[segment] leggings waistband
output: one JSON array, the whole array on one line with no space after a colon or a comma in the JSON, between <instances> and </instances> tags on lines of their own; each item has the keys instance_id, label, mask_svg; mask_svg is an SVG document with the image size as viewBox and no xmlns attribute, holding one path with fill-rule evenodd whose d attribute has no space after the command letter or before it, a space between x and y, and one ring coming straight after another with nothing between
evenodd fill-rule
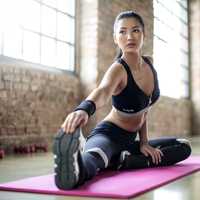
<instances>
[{"instance_id":1,"label":"leggings waistband","mask_svg":"<svg viewBox=\"0 0 200 200\"><path fill-rule=\"evenodd\" d=\"M100 125L104 125L104 124L116 129L121 133L130 135L135 134L137 134L137 131L132 131L134 132L126 130L121 127L120 127L116 124L110 121L103 121L98 124Z\"/></svg>"},{"instance_id":2,"label":"leggings waistband","mask_svg":"<svg viewBox=\"0 0 200 200\"><path fill-rule=\"evenodd\" d=\"M138 132L131 132L124 129L113 123L109 121L101 121L101 122L97 124L97 125L91 132L87 138L91 138L89 137L99 134L108 135L106 136L113 138L111 139L119 140L123 140L125 141L132 140L130 141L135 140L137 133Z\"/></svg>"}]
</instances>

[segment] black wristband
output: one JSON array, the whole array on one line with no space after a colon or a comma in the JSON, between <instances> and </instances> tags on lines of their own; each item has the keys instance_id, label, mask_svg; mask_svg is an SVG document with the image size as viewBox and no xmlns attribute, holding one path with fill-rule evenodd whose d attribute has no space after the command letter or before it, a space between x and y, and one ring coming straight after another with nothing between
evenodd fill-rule
<instances>
[{"instance_id":1,"label":"black wristband","mask_svg":"<svg viewBox=\"0 0 200 200\"><path fill-rule=\"evenodd\" d=\"M87 113L89 117L94 114L96 110L96 106L94 102L90 100L85 100L83 101L82 101L80 105L77 107L76 108L74 111L80 110L84 110L86 113L87 111Z\"/></svg>"}]
</instances>

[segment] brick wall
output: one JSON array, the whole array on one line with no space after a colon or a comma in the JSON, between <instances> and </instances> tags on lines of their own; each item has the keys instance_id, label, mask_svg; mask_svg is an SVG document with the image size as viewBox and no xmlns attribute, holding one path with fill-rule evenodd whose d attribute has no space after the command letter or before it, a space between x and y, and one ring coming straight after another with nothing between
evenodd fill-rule
<instances>
[{"instance_id":1,"label":"brick wall","mask_svg":"<svg viewBox=\"0 0 200 200\"><path fill-rule=\"evenodd\" d=\"M200 41L200 0L192 0L194 1L190 1L190 31L191 29L190 36L190 49L191 57L190 61L191 69L191 96L193 104L192 105L192 123L193 121L192 128L192 133L195 134L199 134L200 132Z\"/></svg>"},{"instance_id":2,"label":"brick wall","mask_svg":"<svg viewBox=\"0 0 200 200\"><path fill-rule=\"evenodd\" d=\"M86 0L78 0L77 25L77 39L76 46L77 50L76 59L76 65L78 74L80 74L80 79L73 74L57 70L46 70L31 66L27 63L9 62L0 58L0 144L8 145L18 143L27 143L36 142L50 138L60 125L67 113L71 111L81 100L89 94L94 87L98 84L107 68L111 65L115 56L115 46L113 42L112 29L114 20L117 14L124 10L136 10L143 16L146 26L146 33L145 44L143 50L144 54L153 55L153 6L152 1L142 0L94 0L90 1ZM178 100L166 97L161 97L159 102L151 109L149 116L149 131L151 136L170 135L188 135L191 131L191 109L192 105L190 101L182 99ZM87 135L90 129L108 113L111 106L109 104L97 112L85 129ZM194 101L193 105L197 105Z\"/></svg>"},{"instance_id":3,"label":"brick wall","mask_svg":"<svg viewBox=\"0 0 200 200\"><path fill-rule=\"evenodd\" d=\"M153 137L160 136L187 136L191 134L191 111L192 105L191 101L185 99L181 99L179 100L168 97L161 96L158 102L155 106L153 106L149 113L149 135Z\"/></svg>"},{"instance_id":4,"label":"brick wall","mask_svg":"<svg viewBox=\"0 0 200 200\"><path fill-rule=\"evenodd\" d=\"M114 20L118 13L125 10L134 10L138 12L143 17L145 25L146 35L143 50L143 54L152 56L153 52L153 2L144 0L134 0L136 1L124 0L123 1L117 0L112 1L106 0L99 0L98 5L98 58L98 73L97 82L99 82L103 76L104 73L111 64L116 53L112 35L114 30L112 29ZM191 131L191 101L182 99L178 100L171 98L166 97L162 97L156 105L152 109L149 114L149 131L151 136L172 135L182 136L189 135ZM109 111L111 107L109 102L109 104L99 111L97 113L97 121L100 121Z\"/></svg>"},{"instance_id":5,"label":"brick wall","mask_svg":"<svg viewBox=\"0 0 200 200\"><path fill-rule=\"evenodd\" d=\"M23 64L16 60L11 60L1 56L0 61L0 143L10 151L13 145L43 142L52 137L59 127L65 116L77 103L79 99L79 82L76 76L62 71L56 70L38 69L36 65L33 69L29 63L23 63Z\"/></svg>"},{"instance_id":6,"label":"brick wall","mask_svg":"<svg viewBox=\"0 0 200 200\"><path fill-rule=\"evenodd\" d=\"M78 13L77 11L79 17L77 21L78 21L78 33L79 33L77 38L78 48L80 53L78 58L79 68L80 80L81 84L80 88L81 94L80 99L82 100L96 87L97 83L96 81L98 72L97 67L97 59L98 61L97 52L97 37L98 31L97 33L98 19L98 0L94 0L90 1L86 0L79 0L77 1L78 5L77 7L78 11ZM95 125L96 124L96 120L95 116L92 116L89 122L85 128L84 126L84 132L86 136Z\"/></svg>"},{"instance_id":7,"label":"brick wall","mask_svg":"<svg viewBox=\"0 0 200 200\"><path fill-rule=\"evenodd\" d=\"M86 0L77 1L79 2L78 10L79 9L79 21L80 30L78 38L79 38L80 58L79 56L80 68L80 78L83 91L83 95L85 94L87 95L90 91L96 87L97 69L97 32L98 20L97 16L98 12L98 1L96 0L90 1Z\"/></svg>"}]
</instances>

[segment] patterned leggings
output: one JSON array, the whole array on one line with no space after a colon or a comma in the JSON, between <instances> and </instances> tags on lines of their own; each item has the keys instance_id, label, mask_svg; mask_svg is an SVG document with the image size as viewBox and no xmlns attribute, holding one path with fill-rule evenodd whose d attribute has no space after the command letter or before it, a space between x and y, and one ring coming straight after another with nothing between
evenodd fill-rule
<instances>
[{"instance_id":1,"label":"patterned leggings","mask_svg":"<svg viewBox=\"0 0 200 200\"><path fill-rule=\"evenodd\" d=\"M109 167L116 169L120 166L120 156L123 151L127 151L131 154L126 157L123 163L122 169L134 169L150 167L163 166L167 166L172 165L185 159L191 154L191 148L188 141L184 139L178 139L174 137L149 140L149 145L158 148L163 152L162 161L157 165L152 162L152 158L144 156L140 151L140 147L139 142L136 138L137 134L136 132L129 132L108 121L103 121L94 128L91 133L87 138L82 158L87 174L86 179L90 179L97 174L99 170L102 170Z\"/></svg>"}]
</instances>

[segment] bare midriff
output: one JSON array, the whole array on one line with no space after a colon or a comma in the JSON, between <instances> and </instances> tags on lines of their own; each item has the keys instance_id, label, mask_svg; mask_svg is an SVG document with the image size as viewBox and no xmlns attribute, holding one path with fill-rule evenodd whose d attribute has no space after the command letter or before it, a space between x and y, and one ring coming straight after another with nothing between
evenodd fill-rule
<instances>
[{"instance_id":1,"label":"bare midriff","mask_svg":"<svg viewBox=\"0 0 200 200\"><path fill-rule=\"evenodd\" d=\"M108 115L102 120L105 121L109 121L128 131L133 132L138 131L142 126L146 118L147 112L143 112L138 114L133 115L129 114L126 116L123 115L114 108L112 108L112 109Z\"/></svg>"}]
</instances>

